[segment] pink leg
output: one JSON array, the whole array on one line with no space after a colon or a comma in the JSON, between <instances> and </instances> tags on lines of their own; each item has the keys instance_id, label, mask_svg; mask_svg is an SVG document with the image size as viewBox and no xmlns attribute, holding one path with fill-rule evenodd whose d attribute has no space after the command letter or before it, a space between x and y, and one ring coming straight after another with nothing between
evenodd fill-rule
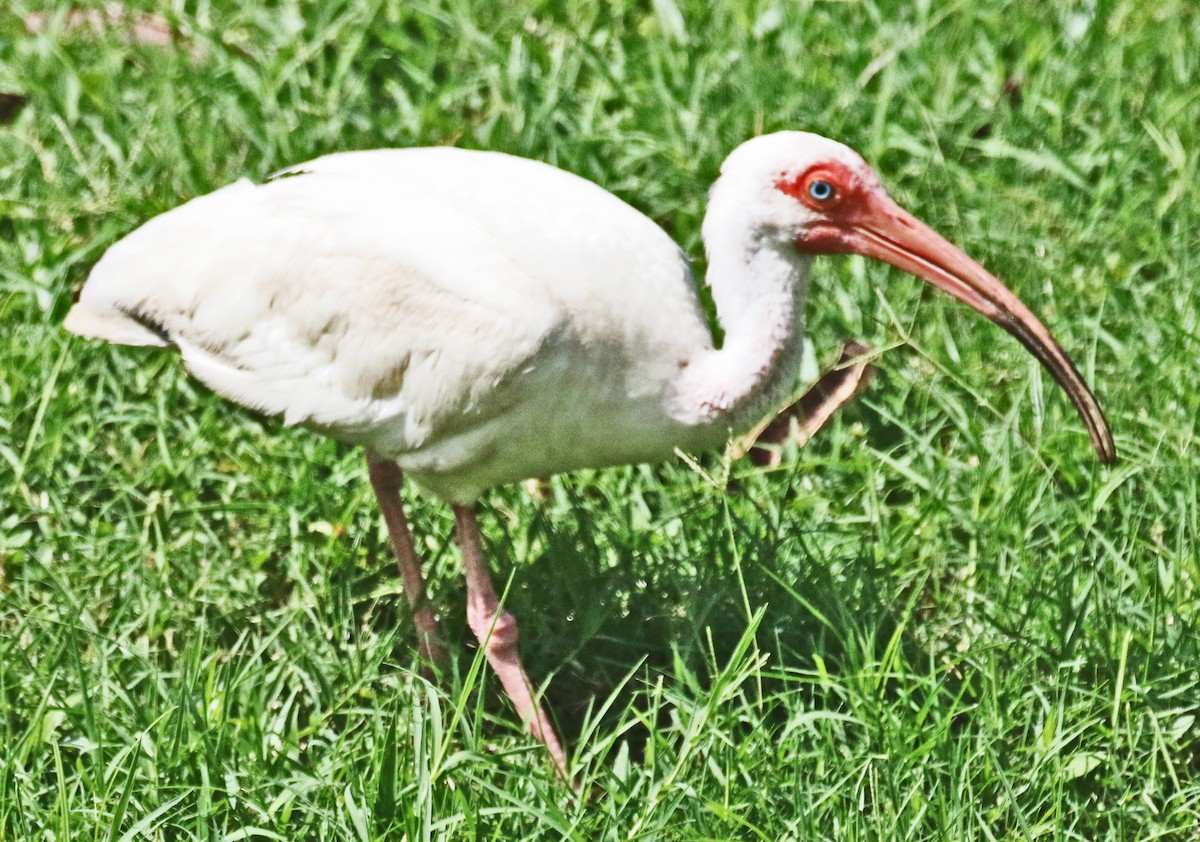
<instances>
[{"instance_id":1,"label":"pink leg","mask_svg":"<svg viewBox=\"0 0 1200 842\"><path fill-rule=\"evenodd\" d=\"M523 722L527 723L531 733L547 747L559 776L569 781L564 753L542 705L534 699L529 679L521 663L517 649L518 628L515 616L501 609L483 554L482 539L473 507L455 505L454 510L458 538L462 552L467 588L467 610L469 626L484 649L487 659L498 676Z\"/></svg>"},{"instance_id":2,"label":"pink leg","mask_svg":"<svg viewBox=\"0 0 1200 842\"><path fill-rule=\"evenodd\" d=\"M367 458L370 480L385 521L393 547L404 591L411 608L419 640L420 655L426 664L440 667L447 662L447 653L440 643L440 633L436 616L431 605L424 599L424 583L420 569L420 562L406 520L399 492L404 475L395 463L368 451Z\"/></svg>"},{"instance_id":3,"label":"pink leg","mask_svg":"<svg viewBox=\"0 0 1200 842\"><path fill-rule=\"evenodd\" d=\"M777 467L781 458L780 449L766 446L782 444L792 437L800 446L810 440L838 409L866 387L874 372L871 361L875 355L874 350L855 341L847 341L844 345L838 362L831 368L822 373L820 377L798 401L783 410L764 427L747 438L735 453L735 459L746 454L756 466Z\"/></svg>"}]
</instances>

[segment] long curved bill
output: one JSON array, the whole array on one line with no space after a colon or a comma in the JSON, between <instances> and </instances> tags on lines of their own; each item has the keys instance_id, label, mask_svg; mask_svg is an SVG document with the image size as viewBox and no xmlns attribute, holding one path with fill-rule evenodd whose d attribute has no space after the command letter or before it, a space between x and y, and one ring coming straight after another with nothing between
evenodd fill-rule
<instances>
[{"instance_id":1,"label":"long curved bill","mask_svg":"<svg viewBox=\"0 0 1200 842\"><path fill-rule=\"evenodd\" d=\"M883 194L872 197L870 211L860 216L842 230L842 241L847 250L888 263L920 278L975 309L1014 336L1042 363L1068 395L1087 429L1100 460L1109 464L1116 460L1115 443L1100 405L1071 360L1040 320L1001 282L968 256Z\"/></svg>"}]
</instances>

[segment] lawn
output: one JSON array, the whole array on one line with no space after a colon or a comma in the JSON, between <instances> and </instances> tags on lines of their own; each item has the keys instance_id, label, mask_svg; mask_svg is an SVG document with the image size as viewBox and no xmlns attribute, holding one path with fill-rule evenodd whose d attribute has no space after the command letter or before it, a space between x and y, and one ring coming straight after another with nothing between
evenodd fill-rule
<instances>
[{"instance_id":1,"label":"lawn","mask_svg":"<svg viewBox=\"0 0 1200 842\"><path fill-rule=\"evenodd\" d=\"M543 0L527 3L466 0L180 0L157 7L177 35L159 45L125 19L80 27L66 0L10 0L0 15L0 191L0 840L66 839L1195 840L1200 832L1200 391L1193 385L1200 359L1200 8L1192 0L956 3L789 0ZM875 382L805 448L790 447L774 470L703 453L690 460L554 477L542 497L518 486L489 493L481 520L524 646L589 798L572 796L521 726L470 640L449 509L409 488L407 502L456 658L444 682L420 678L413 631L359 452L237 409L187 378L176 356L73 339L58 326L89 269L108 245L152 215L226 183L339 149L440 144L503 150L549 161L593 179L656 219L704 267L699 232L706 192L726 151L757 132L811 129L858 147L899 200L1007 281L1051 327L1094 385L1118 438L1119 463L1100 466L1066 397L1011 337L905 274L855 258L819 259L809 308L810 336L823 364L851 337L881 349Z\"/></svg>"}]
</instances>

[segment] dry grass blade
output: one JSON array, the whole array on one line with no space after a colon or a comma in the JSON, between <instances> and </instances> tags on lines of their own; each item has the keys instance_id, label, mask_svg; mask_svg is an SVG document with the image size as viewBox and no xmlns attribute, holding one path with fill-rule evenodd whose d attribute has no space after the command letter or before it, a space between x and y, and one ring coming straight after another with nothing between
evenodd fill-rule
<instances>
[{"instance_id":1,"label":"dry grass blade","mask_svg":"<svg viewBox=\"0 0 1200 842\"><path fill-rule=\"evenodd\" d=\"M98 36L103 36L111 32L116 32L131 43L161 47L168 47L180 40L180 33L164 18L155 14L128 10L119 3L108 3L101 9L88 9L72 8L66 15L62 25L64 32L86 31ZM25 30L32 35L40 34L51 27L51 15L35 11L24 16ZM194 46L188 50L194 57L199 55L200 49Z\"/></svg>"}]
</instances>

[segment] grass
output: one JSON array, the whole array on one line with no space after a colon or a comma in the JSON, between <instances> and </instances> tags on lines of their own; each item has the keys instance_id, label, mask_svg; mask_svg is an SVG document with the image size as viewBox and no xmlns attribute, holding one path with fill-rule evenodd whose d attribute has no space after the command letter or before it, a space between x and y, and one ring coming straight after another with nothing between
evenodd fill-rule
<instances>
[{"instance_id":1,"label":"grass","mask_svg":"<svg viewBox=\"0 0 1200 842\"><path fill-rule=\"evenodd\" d=\"M1187 0L1039 3L817 2L351 0L259 2L176 0L165 15L184 35L174 48L131 43L126 30L68 31L66 0L14 0L0 16L0 90L28 98L0 135L0 839L1192 840L1200 823L1200 460L1197 455L1200 228L1194 186L1200 179L1200 10ZM682 463L555 477L543 502L514 487L491 492L483 522L534 679L542 681L578 772L605 795L582 801L564 791L469 646L448 510L413 493L408 503L458 655L450 681L434 687L417 677L412 633L358 452L241 412L189 381L174 357L72 340L57 327L88 269L108 245L150 216L245 174L254 177L333 149L449 143L529 154L586 175L636 204L697 257L705 191L726 151L753 133L787 127L816 129L862 149L900 200L1003 277L1045 318L1096 386L1117 434L1121 463L1100 468L1068 403L1013 340L901 274L851 258L818 262L809 329L823 360L848 336L890 349L868 394L775 471L704 456L700 472ZM48 30L31 37L20 18L47 11Z\"/></svg>"}]
</instances>

